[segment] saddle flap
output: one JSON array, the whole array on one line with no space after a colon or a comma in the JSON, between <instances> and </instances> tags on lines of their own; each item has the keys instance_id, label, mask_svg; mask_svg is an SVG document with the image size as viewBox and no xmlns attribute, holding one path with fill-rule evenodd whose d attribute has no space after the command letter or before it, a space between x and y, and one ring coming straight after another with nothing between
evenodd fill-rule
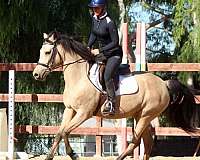
<instances>
[{"instance_id":1,"label":"saddle flap","mask_svg":"<svg viewBox=\"0 0 200 160\"><path fill-rule=\"evenodd\" d=\"M136 77L130 74L127 75L119 75L119 86L117 90L116 91L116 95L119 95L132 94L138 91L138 86L137 82L135 78ZM99 65L95 63L91 68L89 72L89 76L88 76L91 82L99 92L103 92L105 94L106 92L104 91L102 86L100 82L100 73L99 75L100 69L100 65Z\"/></svg>"}]
</instances>

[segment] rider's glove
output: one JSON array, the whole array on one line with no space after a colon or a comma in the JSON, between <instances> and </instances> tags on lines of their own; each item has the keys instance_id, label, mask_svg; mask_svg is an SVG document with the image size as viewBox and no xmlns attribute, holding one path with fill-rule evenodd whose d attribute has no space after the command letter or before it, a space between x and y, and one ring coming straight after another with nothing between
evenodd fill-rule
<instances>
[{"instance_id":1,"label":"rider's glove","mask_svg":"<svg viewBox=\"0 0 200 160\"><path fill-rule=\"evenodd\" d=\"M100 53L95 56L95 61L98 63L105 63L107 59L103 53Z\"/></svg>"}]
</instances>

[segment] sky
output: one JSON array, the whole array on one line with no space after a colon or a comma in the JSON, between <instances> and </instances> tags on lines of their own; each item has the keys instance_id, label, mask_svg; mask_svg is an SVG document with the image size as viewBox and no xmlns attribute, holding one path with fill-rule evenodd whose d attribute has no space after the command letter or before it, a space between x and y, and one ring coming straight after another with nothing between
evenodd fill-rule
<instances>
[{"instance_id":1,"label":"sky","mask_svg":"<svg viewBox=\"0 0 200 160\"><path fill-rule=\"evenodd\" d=\"M171 32L170 32L167 30L163 30L163 23L160 23L162 24L156 26L156 28L152 28L147 31L147 36L151 37L147 39L147 48L151 48L151 50L161 50L163 49L170 53L172 55L174 51L175 45L175 44L172 37L171 36ZM131 7L130 8L128 13L131 19L130 20L130 21L132 28L130 28L130 32L131 31L135 30L136 23L139 22L150 23L159 19L163 16L155 12L149 10L145 8L141 5L141 2L136 2L138 3L133 3ZM171 14L173 8L169 7L164 3L162 4L164 5L159 6L166 15ZM157 38L157 39L155 38L156 36Z\"/></svg>"}]
</instances>

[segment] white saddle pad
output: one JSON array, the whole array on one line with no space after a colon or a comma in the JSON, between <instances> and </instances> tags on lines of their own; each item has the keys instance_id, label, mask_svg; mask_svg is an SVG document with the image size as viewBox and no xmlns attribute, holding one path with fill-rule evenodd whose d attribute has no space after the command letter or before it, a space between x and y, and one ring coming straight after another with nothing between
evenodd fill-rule
<instances>
[{"instance_id":1,"label":"white saddle pad","mask_svg":"<svg viewBox=\"0 0 200 160\"><path fill-rule=\"evenodd\" d=\"M132 94L137 92L138 90L138 85L136 80L134 76L130 75L120 75L119 78L119 87L117 91L116 90L116 95ZM106 92L102 89L102 86L99 81L99 72L100 66L98 64L94 64L91 68L90 71L89 78L92 83L98 91L102 92Z\"/></svg>"}]
</instances>

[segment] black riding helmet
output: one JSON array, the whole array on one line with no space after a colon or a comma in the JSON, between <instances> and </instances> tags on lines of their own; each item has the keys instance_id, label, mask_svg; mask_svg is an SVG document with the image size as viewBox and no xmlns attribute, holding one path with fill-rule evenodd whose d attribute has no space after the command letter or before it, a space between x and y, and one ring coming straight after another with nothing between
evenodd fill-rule
<instances>
[{"instance_id":1,"label":"black riding helmet","mask_svg":"<svg viewBox=\"0 0 200 160\"><path fill-rule=\"evenodd\" d=\"M91 2L87 5L91 8L98 7L104 7L106 4L106 0L91 0Z\"/></svg>"}]
</instances>

